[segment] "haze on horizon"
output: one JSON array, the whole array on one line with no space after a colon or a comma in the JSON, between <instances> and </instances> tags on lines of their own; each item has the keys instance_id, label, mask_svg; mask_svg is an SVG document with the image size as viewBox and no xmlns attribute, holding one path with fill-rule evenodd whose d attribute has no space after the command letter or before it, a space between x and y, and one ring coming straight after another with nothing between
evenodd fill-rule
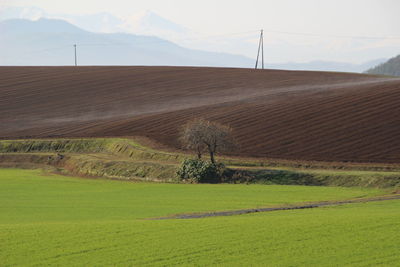
<instances>
[{"instance_id":1,"label":"haze on horizon","mask_svg":"<svg viewBox=\"0 0 400 267\"><path fill-rule=\"evenodd\" d=\"M375 59L392 57L400 53L400 18L397 13L400 8L400 2L396 0L342 0L330 1L308 0L297 1L293 0L259 0L237 1L222 0L216 1L207 0L201 1L167 0L141 0L131 1L127 0L101 1L90 0L80 1L72 0L66 1L38 0L34 1L24 0L1 0L0 9L8 7L32 7L39 8L56 17L61 14L68 14L76 16L81 16L98 13L107 13L127 21L134 20L136 15L149 10L163 18L176 24L186 31L179 36L170 36L170 40L186 47L211 51L224 52L245 55L251 58L255 55L259 28L265 29L265 39L266 61L271 62L303 62L319 60L360 63ZM125 27L126 32L141 34L131 27ZM165 38L161 33L151 32L150 33Z\"/></svg>"}]
</instances>

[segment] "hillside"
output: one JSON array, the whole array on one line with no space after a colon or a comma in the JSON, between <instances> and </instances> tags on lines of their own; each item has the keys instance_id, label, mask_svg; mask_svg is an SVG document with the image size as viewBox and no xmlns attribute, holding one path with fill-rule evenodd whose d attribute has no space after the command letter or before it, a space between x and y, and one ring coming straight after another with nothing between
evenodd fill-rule
<instances>
[{"instance_id":1,"label":"hillside","mask_svg":"<svg viewBox=\"0 0 400 267\"><path fill-rule=\"evenodd\" d=\"M399 120L400 80L366 75L337 73L238 69L172 67L0 67L0 138L7 139L41 137L79 137L144 136L171 147L179 147L176 136L181 125L191 118L202 117L230 124L241 147L234 155L244 156L310 160L372 162L400 162L400 125Z\"/></svg>"},{"instance_id":2,"label":"hillside","mask_svg":"<svg viewBox=\"0 0 400 267\"><path fill-rule=\"evenodd\" d=\"M384 75L393 76L400 76L400 55L398 56L393 58L384 63L381 64L367 71L367 73L372 74Z\"/></svg>"}]
</instances>

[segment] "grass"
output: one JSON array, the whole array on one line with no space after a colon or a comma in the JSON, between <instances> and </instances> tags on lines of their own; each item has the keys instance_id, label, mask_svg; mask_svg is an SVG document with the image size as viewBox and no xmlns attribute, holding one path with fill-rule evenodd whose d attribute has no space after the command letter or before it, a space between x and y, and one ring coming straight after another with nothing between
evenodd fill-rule
<instances>
[{"instance_id":1,"label":"grass","mask_svg":"<svg viewBox=\"0 0 400 267\"><path fill-rule=\"evenodd\" d=\"M77 138L67 139L60 138L56 139L39 139L5 140L0 140L0 153L11 153L15 152L22 153L41 153L45 152L74 153L107 153L111 155L126 159L127 158L134 160L147 160L172 163L179 163L183 160L188 157L188 154L175 152L169 152L149 147L148 145L143 145L140 138L131 139L123 138ZM336 170L336 169L376 171L400 171L400 164L394 164L374 163L328 162L289 160L277 159L247 158L229 157L219 156L219 159L227 165L244 168L248 167L253 168L263 168L287 170L300 169L323 169ZM206 159L208 155L204 155Z\"/></svg>"},{"instance_id":2,"label":"grass","mask_svg":"<svg viewBox=\"0 0 400 267\"><path fill-rule=\"evenodd\" d=\"M173 163L178 163L184 159L187 155L176 153L172 153L156 150L146 147L131 139L113 138L77 138L75 139L46 139L6 140L0 140L0 153L12 153L16 152L23 153L35 153L52 152L81 154L104 153L117 157L125 159L140 160L146 160L161 161Z\"/></svg>"},{"instance_id":3,"label":"grass","mask_svg":"<svg viewBox=\"0 0 400 267\"><path fill-rule=\"evenodd\" d=\"M391 189L400 188L400 172L396 171L372 171L346 170L306 169L287 169L283 168L279 169L252 168L249 167L245 168L235 168L237 172L241 173L241 176L232 177L230 181L235 182L243 183L247 181L251 183L268 184L291 185L337 186L356 187L375 187Z\"/></svg>"},{"instance_id":4,"label":"grass","mask_svg":"<svg viewBox=\"0 0 400 267\"><path fill-rule=\"evenodd\" d=\"M169 184L153 183L137 183L106 180L74 178L42 173L38 170L0 169L0 190L1 206L4 210L0 215L0 220L7 223L22 222L30 222L34 219L47 221L84 220L136 219L163 216L171 214L261 207L294 203L324 200L337 200L378 195L384 192L376 189L325 187L244 185L230 185L226 184L214 185Z\"/></svg>"},{"instance_id":5,"label":"grass","mask_svg":"<svg viewBox=\"0 0 400 267\"><path fill-rule=\"evenodd\" d=\"M344 199L381 194L382 190L358 188L246 185L200 185L137 183L105 180L84 179L44 174L37 170L0 169L0 266L146 266L195 265L199 266L214 265L237 266L265 265L272 266L355 266L378 265L395 266L400 259L398 252L399 238L400 201L358 204L309 210L276 212L250 215L189 220L150 221L142 218L165 216L170 214L258 207L310 201Z\"/></svg>"},{"instance_id":6,"label":"grass","mask_svg":"<svg viewBox=\"0 0 400 267\"><path fill-rule=\"evenodd\" d=\"M179 163L191 155L172 152L159 151L145 146L134 140L117 138L90 138L78 139L52 139L30 140L0 140L0 165L5 167L44 168L53 167L58 172L70 175L93 177L101 177L125 180L136 180L166 182L177 182L176 173ZM345 165L338 166L334 163L312 162L305 163L297 162L280 162L264 160L246 159L218 158L230 166L244 171L251 172L251 182L265 184L348 186L389 188L400 187L400 170L397 165ZM66 156L64 160L58 162L56 153L60 153Z\"/></svg>"}]
</instances>

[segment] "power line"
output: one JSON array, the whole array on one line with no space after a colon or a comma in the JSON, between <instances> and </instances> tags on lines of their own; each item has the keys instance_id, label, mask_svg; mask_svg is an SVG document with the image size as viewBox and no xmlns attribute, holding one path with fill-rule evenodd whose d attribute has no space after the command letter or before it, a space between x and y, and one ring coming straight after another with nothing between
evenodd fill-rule
<instances>
[{"instance_id":1,"label":"power line","mask_svg":"<svg viewBox=\"0 0 400 267\"><path fill-rule=\"evenodd\" d=\"M395 39L400 39L400 36L361 36L353 35L355 36L345 35L340 35L320 34L313 33L295 32L281 31L273 30L263 30L266 32L282 34L291 35L307 36L320 37L336 38L353 39L365 39L376 40Z\"/></svg>"},{"instance_id":2,"label":"power line","mask_svg":"<svg viewBox=\"0 0 400 267\"><path fill-rule=\"evenodd\" d=\"M290 35L307 36L317 37L338 38L358 39L373 40L398 39L400 40L400 36L358 36L336 35L323 34L309 33L299 32L279 31L271 29L264 30L263 32L275 33L280 34ZM157 40L142 40L137 42L131 43L118 42L112 43L113 42L105 43L91 43L85 44L83 43L79 46L135 46L145 44L160 43L165 42L169 42L173 43L173 41L159 39ZM179 39L180 41L201 40L211 39L214 38L231 36L247 34L252 34L260 31L252 31L240 32L224 34L216 35L212 35L200 37ZM68 46L60 46L60 47L38 50L24 52L27 53L37 53L63 49Z\"/></svg>"},{"instance_id":3,"label":"power line","mask_svg":"<svg viewBox=\"0 0 400 267\"><path fill-rule=\"evenodd\" d=\"M255 33L260 31L258 30L250 30L252 31L241 32L231 33L215 35L211 35L198 37L188 38L180 39L183 40L196 40L209 39L221 37L225 37L241 35L248 34L255 34Z\"/></svg>"},{"instance_id":4,"label":"power line","mask_svg":"<svg viewBox=\"0 0 400 267\"><path fill-rule=\"evenodd\" d=\"M366 40L400 40L400 36L358 36L321 34L313 33L295 32L283 31L279 31L270 29L266 30L261 30L260 39L259 39L257 56L255 68L257 69L259 67L260 55L261 57L261 66L264 70L264 32L289 35L306 36L316 37L333 38L361 39ZM78 44L81 46L134 46L146 45L154 43L167 43L176 44L172 41L166 40L152 36L139 36L140 40L136 41L134 39L129 42L125 42L121 40L113 40L116 42L96 43ZM251 34L255 36L256 30L243 32L229 33L217 35L212 35L194 38L179 39L181 41L200 40L204 40L216 38ZM24 54L38 53L64 49L67 47L65 46L59 46L61 47L51 48L33 51L26 51ZM77 59L77 44L74 44L74 53L75 67L78 64Z\"/></svg>"},{"instance_id":5,"label":"power line","mask_svg":"<svg viewBox=\"0 0 400 267\"><path fill-rule=\"evenodd\" d=\"M57 47L56 47L44 49L29 51L22 52L22 54L31 54L35 53L34 54L47 52L52 51L60 50L65 49L68 47L70 47L70 45L65 45Z\"/></svg>"}]
</instances>

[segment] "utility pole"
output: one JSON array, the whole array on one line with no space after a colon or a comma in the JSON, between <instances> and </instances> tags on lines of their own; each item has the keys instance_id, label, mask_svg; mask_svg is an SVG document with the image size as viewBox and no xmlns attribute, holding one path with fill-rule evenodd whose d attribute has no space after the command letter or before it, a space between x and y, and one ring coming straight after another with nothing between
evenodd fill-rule
<instances>
[{"instance_id":1,"label":"utility pole","mask_svg":"<svg viewBox=\"0 0 400 267\"><path fill-rule=\"evenodd\" d=\"M78 45L74 44L75 59L75 66L77 66L77 46Z\"/></svg>"},{"instance_id":2,"label":"utility pole","mask_svg":"<svg viewBox=\"0 0 400 267\"><path fill-rule=\"evenodd\" d=\"M263 30L261 30L260 36L258 49L256 62L255 69L259 68L258 67L259 59L260 55L260 51L261 51L262 63L262 69L264 69L264 37Z\"/></svg>"},{"instance_id":3,"label":"utility pole","mask_svg":"<svg viewBox=\"0 0 400 267\"><path fill-rule=\"evenodd\" d=\"M263 30L261 30L261 34L262 48L262 69L264 69L264 34Z\"/></svg>"}]
</instances>

